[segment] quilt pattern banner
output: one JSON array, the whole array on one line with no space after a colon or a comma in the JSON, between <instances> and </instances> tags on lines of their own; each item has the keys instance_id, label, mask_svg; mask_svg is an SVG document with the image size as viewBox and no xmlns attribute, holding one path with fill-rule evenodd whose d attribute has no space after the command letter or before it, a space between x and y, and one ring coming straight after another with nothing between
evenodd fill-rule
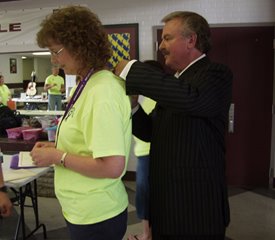
<instances>
[{"instance_id":1,"label":"quilt pattern banner","mask_svg":"<svg viewBox=\"0 0 275 240\"><path fill-rule=\"evenodd\" d=\"M109 61L110 67L113 68L117 65L118 62L124 59L126 60L130 60L130 51L131 47L130 44L130 40L131 36L130 33L114 33L112 34L108 34L108 38L111 43L113 52L113 54L110 60Z\"/></svg>"},{"instance_id":2,"label":"quilt pattern banner","mask_svg":"<svg viewBox=\"0 0 275 240\"><path fill-rule=\"evenodd\" d=\"M106 25L104 26L108 35L108 38L111 44L112 50L113 50L113 54L108 63L109 66L112 70L117 64L117 63L124 59L127 60L135 59L139 60L138 47L138 24L134 23L135 24L128 24L110 25Z\"/></svg>"}]
</instances>

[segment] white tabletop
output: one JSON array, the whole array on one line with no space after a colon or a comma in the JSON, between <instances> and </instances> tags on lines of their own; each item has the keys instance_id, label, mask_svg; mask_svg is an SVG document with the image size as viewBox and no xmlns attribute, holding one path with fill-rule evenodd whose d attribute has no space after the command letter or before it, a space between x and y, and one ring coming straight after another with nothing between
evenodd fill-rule
<instances>
[{"instance_id":1,"label":"white tabletop","mask_svg":"<svg viewBox=\"0 0 275 240\"><path fill-rule=\"evenodd\" d=\"M29 103L48 103L48 99L42 99L42 96L40 95L35 95L37 96L22 98L12 98L12 101L16 102ZM62 102L62 103L66 103L67 101L67 99L63 99Z\"/></svg>"},{"instance_id":2,"label":"white tabletop","mask_svg":"<svg viewBox=\"0 0 275 240\"><path fill-rule=\"evenodd\" d=\"M59 116L63 115L65 111L45 110L17 110L21 115L32 116Z\"/></svg>"},{"instance_id":3,"label":"white tabletop","mask_svg":"<svg viewBox=\"0 0 275 240\"><path fill-rule=\"evenodd\" d=\"M10 164L12 156L13 155L4 155L4 161L2 165L3 172L5 184L8 187L19 188L29 183L43 175L47 173L51 168L51 167L36 168L22 169L17 170L15 169L10 169ZM15 171L19 171L20 173L20 170L26 170L26 172L22 171L22 175L23 177L25 173L28 176L15 180L5 181L5 176L7 178L14 173L16 174L19 173Z\"/></svg>"}]
</instances>

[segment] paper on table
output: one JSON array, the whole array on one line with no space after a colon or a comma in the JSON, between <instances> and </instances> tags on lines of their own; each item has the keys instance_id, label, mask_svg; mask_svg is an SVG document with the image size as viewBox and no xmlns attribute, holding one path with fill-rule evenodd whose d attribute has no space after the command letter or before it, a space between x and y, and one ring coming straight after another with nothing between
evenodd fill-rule
<instances>
[{"instance_id":1,"label":"paper on table","mask_svg":"<svg viewBox=\"0 0 275 240\"><path fill-rule=\"evenodd\" d=\"M4 177L4 181L6 182L9 181L16 180L29 177L34 176L37 174L29 170L23 169L13 170L9 169L5 169L3 172Z\"/></svg>"},{"instance_id":2,"label":"paper on table","mask_svg":"<svg viewBox=\"0 0 275 240\"><path fill-rule=\"evenodd\" d=\"M21 151L20 153L19 151L19 156L18 167L37 167L33 162L31 155L30 157L30 152L26 151Z\"/></svg>"}]
</instances>

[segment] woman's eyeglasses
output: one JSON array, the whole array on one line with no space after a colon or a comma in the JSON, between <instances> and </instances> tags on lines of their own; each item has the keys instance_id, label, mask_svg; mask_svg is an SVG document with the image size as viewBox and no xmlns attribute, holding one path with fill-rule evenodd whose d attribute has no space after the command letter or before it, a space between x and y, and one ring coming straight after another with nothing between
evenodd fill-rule
<instances>
[{"instance_id":1,"label":"woman's eyeglasses","mask_svg":"<svg viewBox=\"0 0 275 240\"><path fill-rule=\"evenodd\" d=\"M63 47L57 51L50 51L50 53L54 56L58 56L64 49L64 47Z\"/></svg>"}]
</instances>

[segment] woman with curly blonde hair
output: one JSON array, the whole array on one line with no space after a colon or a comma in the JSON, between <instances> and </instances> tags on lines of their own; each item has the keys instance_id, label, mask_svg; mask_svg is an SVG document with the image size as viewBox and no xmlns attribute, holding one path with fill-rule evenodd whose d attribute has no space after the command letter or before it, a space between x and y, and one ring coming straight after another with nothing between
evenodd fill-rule
<instances>
[{"instance_id":1,"label":"woman with curly blonde hair","mask_svg":"<svg viewBox=\"0 0 275 240\"><path fill-rule=\"evenodd\" d=\"M111 71L107 70L106 65L111 55L110 44L103 27L97 16L86 7L70 6L55 11L42 22L41 29L37 34L37 40L39 47L50 49L52 63L58 65L67 74L78 75L82 78L69 103L62 119L59 124L55 143L37 142L31 153L34 163L40 166L46 166L55 165L55 193L62 207L62 211L72 239L82 240L97 240L104 239L121 240L126 232L127 222L127 213L128 197L121 178L125 174L131 143L131 108L129 98L125 94L124 82L114 75Z\"/></svg>"}]
</instances>

